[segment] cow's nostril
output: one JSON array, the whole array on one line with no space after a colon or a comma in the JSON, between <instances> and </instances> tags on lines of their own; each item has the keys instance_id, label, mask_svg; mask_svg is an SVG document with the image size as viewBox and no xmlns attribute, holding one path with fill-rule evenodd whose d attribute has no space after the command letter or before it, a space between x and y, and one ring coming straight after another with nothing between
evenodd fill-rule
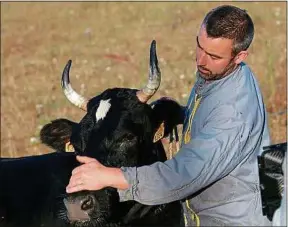
<instances>
[{"instance_id":1,"label":"cow's nostril","mask_svg":"<svg viewBox=\"0 0 288 227\"><path fill-rule=\"evenodd\" d=\"M81 205L81 209L85 211L86 211L92 208L94 204L94 200L93 200L92 196L87 196L87 198L82 201Z\"/></svg>"}]
</instances>

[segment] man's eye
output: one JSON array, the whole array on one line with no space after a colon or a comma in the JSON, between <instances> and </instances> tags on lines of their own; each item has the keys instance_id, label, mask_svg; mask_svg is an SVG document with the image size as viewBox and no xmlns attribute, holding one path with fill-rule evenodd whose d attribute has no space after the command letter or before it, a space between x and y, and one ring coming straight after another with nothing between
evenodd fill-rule
<instances>
[{"instance_id":1,"label":"man's eye","mask_svg":"<svg viewBox=\"0 0 288 227\"><path fill-rule=\"evenodd\" d=\"M211 59L216 60L220 59L218 58L220 57L212 56L210 54Z\"/></svg>"}]
</instances>

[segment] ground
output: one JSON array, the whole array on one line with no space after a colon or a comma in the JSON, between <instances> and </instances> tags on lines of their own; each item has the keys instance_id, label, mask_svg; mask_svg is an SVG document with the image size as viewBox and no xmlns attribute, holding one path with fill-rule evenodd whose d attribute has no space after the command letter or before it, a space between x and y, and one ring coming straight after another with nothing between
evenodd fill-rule
<instances>
[{"instance_id":1,"label":"ground","mask_svg":"<svg viewBox=\"0 0 288 227\"><path fill-rule=\"evenodd\" d=\"M195 80L195 59L196 35L203 17L212 8L222 3L219 2L37 2L1 2L1 157L13 157L51 152L50 149L39 143L39 131L43 125L53 119L64 117L78 122L83 116L84 112L71 105L66 99L61 91L60 80L63 68L68 60L72 58L71 81L75 90L87 97L91 97L110 87L128 87L139 88L145 84L148 72L149 46L153 38L157 41L157 49L162 75L162 82L158 92L153 99L154 100L162 96L169 96L178 100L182 104L186 103L190 90ZM247 62L255 73L259 82L269 114L269 124L273 143L278 143L286 141L287 112L287 99L286 95L287 83L286 47L287 43L286 30L287 26L286 15L286 2L232 2L231 4L244 8L248 11L254 21L255 27L255 38L250 50Z\"/></svg>"}]
</instances>

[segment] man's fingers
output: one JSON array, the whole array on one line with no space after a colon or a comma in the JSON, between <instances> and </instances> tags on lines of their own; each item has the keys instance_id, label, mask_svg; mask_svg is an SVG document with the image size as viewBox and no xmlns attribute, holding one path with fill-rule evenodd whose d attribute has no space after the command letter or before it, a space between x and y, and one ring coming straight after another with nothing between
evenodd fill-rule
<instances>
[{"instance_id":1,"label":"man's fingers","mask_svg":"<svg viewBox=\"0 0 288 227\"><path fill-rule=\"evenodd\" d=\"M95 161L97 161L93 158L92 158L85 156L78 156L80 155L76 156L76 159L81 163L89 163Z\"/></svg>"},{"instance_id":2,"label":"man's fingers","mask_svg":"<svg viewBox=\"0 0 288 227\"><path fill-rule=\"evenodd\" d=\"M66 189L69 188L74 188L79 186L83 187L85 186L84 181L85 179L82 178L80 174L76 174L78 175L72 175L72 177L70 179L69 183L66 188Z\"/></svg>"},{"instance_id":3,"label":"man's fingers","mask_svg":"<svg viewBox=\"0 0 288 227\"><path fill-rule=\"evenodd\" d=\"M72 175L70 178L69 184L67 185L66 190L67 193L71 193L83 190L87 190L91 189L91 184L93 189L93 182L90 182L91 176L95 176L95 170L97 174L98 169L102 166L96 159L84 156L76 156L77 160L83 164L77 167L72 171Z\"/></svg>"},{"instance_id":4,"label":"man's fingers","mask_svg":"<svg viewBox=\"0 0 288 227\"><path fill-rule=\"evenodd\" d=\"M84 165L79 166L74 169L73 168L72 175L79 174L81 172L86 171L84 170L88 168L87 167L84 163Z\"/></svg>"},{"instance_id":5,"label":"man's fingers","mask_svg":"<svg viewBox=\"0 0 288 227\"><path fill-rule=\"evenodd\" d=\"M66 188L66 192L68 193L71 193L80 191L85 190L84 185L80 184L81 185L69 186L69 184Z\"/></svg>"},{"instance_id":6,"label":"man's fingers","mask_svg":"<svg viewBox=\"0 0 288 227\"><path fill-rule=\"evenodd\" d=\"M69 182L69 186L81 183L83 183L83 178L82 180L81 174L77 173L79 174L76 174L72 175Z\"/></svg>"}]
</instances>

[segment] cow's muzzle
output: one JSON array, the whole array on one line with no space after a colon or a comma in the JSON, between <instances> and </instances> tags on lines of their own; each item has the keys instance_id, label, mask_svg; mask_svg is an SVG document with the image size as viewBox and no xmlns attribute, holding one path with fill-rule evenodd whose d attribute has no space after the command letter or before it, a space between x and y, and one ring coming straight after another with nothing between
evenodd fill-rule
<instances>
[{"instance_id":1,"label":"cow's muzzle","mask_svg":"<svg viewBox=\"0 0 288 227\"><path fill-rule=\"evenodd\" d=\"M96 203L94 196L90 195L89 196L85 196L85 198L73 200L65 198L64 199L63 201L67 211L67 216L70 222L77 221L86 221L90 219L89 213L95 209Z\"/></svg>"}]
</instances>

